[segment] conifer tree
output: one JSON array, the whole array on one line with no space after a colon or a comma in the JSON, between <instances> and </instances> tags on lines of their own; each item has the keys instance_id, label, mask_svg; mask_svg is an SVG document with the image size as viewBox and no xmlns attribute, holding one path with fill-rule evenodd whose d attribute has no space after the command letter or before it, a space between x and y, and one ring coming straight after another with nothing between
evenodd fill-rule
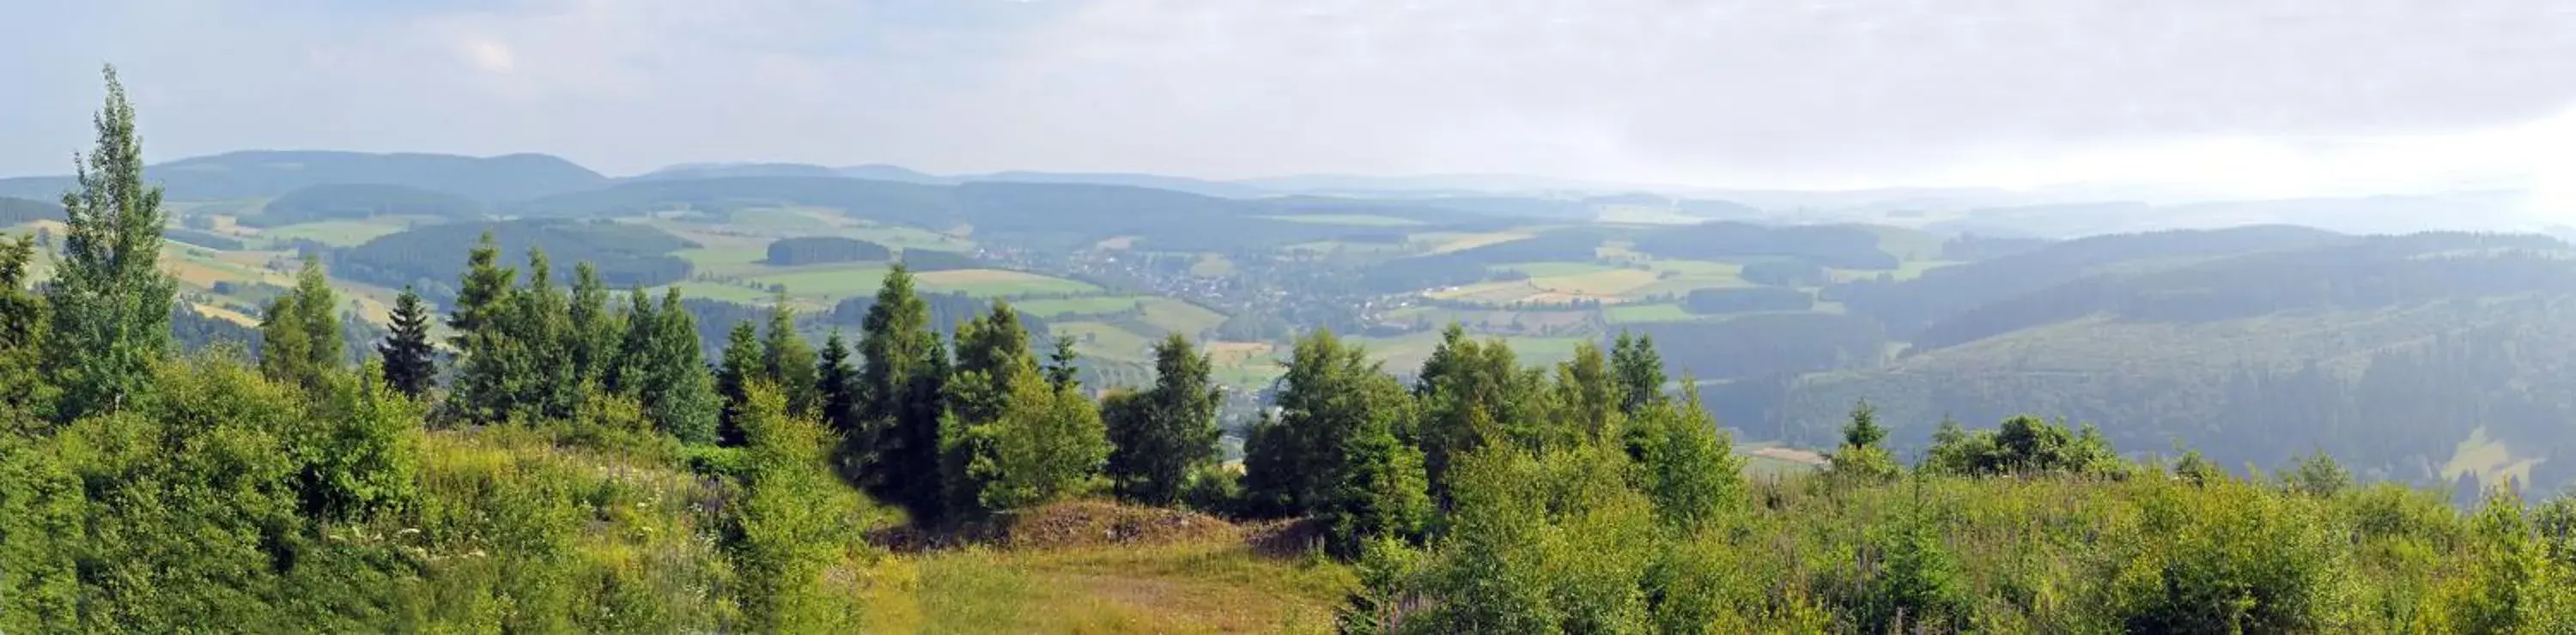
<instances>
[{"instance_id":1,"label":"conifer tree","mask_svg":"<svg viewBox=\"0 0 2576 635\"><path fill-rule=\"evenodd\" d=\"M411 287L406 287L398 298L391 316L391 333L377 347L387 385L407 396L417 398L427 393L434 385L436 370L434 357L436 353L429 339L429 312L422 298Z\"/></svg>"},{"instance_id":2,"label":"conifer tree","mask_svg":"<svg viewBox=\"0 0 2576 635\"><path fill-rule=\"evenodd\" d=\"M516 271L498 265L499 245L488 230L469 253L467 270L461 276L458 295L448 318L451 346L457 351L458 362L448 401L450 411L471 422L490 422L505 418L519 389L510 382L523 376L521 348L504 324L511 317Z\"/></svg>"},{"instance_id":3,"label":"conifer tree","mask_svg":"<svg viewBox=\"0 0 2576 635\"><path fill-rule=\"evenodd\" d=\"M997 300L986 314L959 324L955 332L955 363L944 386L948 410L939 425L940 468L948 514L971 514L1024 501L994 489L1018 467L1004 464L1003 445L1012 441L1009 417L1018 409L1043 408L1049 391L1030 389L1041 384L1038 366L1030 351L1029 337L1006 302Z\"/></svg>"},{"instance_id":4,"label":"conifer tree","mask_svg":"<svg viewBox=\"0 0 2576 635\"><path fill-rule=\"evenodd\" d=\"M557 286L552 276L550 260L540 248L529 249L527 286L513 296L511 323L505 327L516 345L514 352L522 356L522 363L515 366L524 374L514 376L507 382L516 387L512 406L532 420L570 419L579 401L580 378L573 352L578 337L569 320L570 304L562 288Z\"/></svg>"},{"instance_id":5,"label":"conifer tree","mask_svg":"<svg viewBox=\"0 0 2576 635\"><path fill-rule=\"evenodd\" d=\"M570 329L566 355L579 385L585 387L605 383L609 367L617 363L615 351L623 328L608 308L610 291L592 263L584 261L577 264L567 316Z\"/></svg>"},{"instance_id":6,"label":"conifer tree","mask_svg":"<svg viewBox=\"0 0 2576 635\"><path fill-rule=\"evenodd\" d=\"M1556 398L1562 411L1561 421L1573 428L1560 431L1562 442L1585 441L1596 443L1609 439L1615 442L1619 438L1620 412L1624 391L1597 344L1587 341L1577 345L1573 358L1558 365Z\"/></svg>"},{"instance_id":7,"label":"conifer tree","mask_svg":"<svg viewBox=\"0 0 2576 635\"><path fill-rule=\"evenodd\" d=\"M728 341L722 352L715 379L717 392L722 396L725 404L719 428L719 445L738 446L742 440L738 420L748 400L748 388L753 382L766 380L761 369L761 347L755 327L749 322L738 322L729 332Z\"/></svg>"},{"instance_id":8,"label":"conifer tree","mask_svg":"<svg viewBox=\"0 0 2576 635\"><path fill-rule=\"evenodd\" d=\"M658 343L663 326L650 294L640 287L632 287L627 293L628 305L618 318L621 333L614 344L611 358L603 365L603 387L617 394L634 397L651 381L653 356L659 354Z\"/></svg>"},{"instance_id":9,"label":"conifer tree","mask_svg":"<svg viewBox=\"0 0 2576 635\"><path fill-rule=\"evenodd\" d=\"M1053 349L1044 368L1044 373L1049 384L1059 390L1074 390L1079 388L1077 363L1079 359L1074 340L1068 337L1054 339Z\"/></svg>"},{"instance_id":10,"label":"conifer tree","mask_svg":"<svg viewBox=\"0 0 2576 635\"><path fill-rule=\"evenodd\" d=\"M301 320L305 313L298 304L298 294L291 292L273 297L264 309L259 327L261 336L259 366L263 375L274 381L308 386L312 369L309 363L311 342Z\"/></svg>"},{"instance_id":11,"label":"conifer tree","mask_svg":"<svg viewBox=\"0 0 2576 635\"><path fill-rule=\"evenodd\" d=\"M1407 429L1411 403L1404 390L1357 346L1348 346L1327 330L1319 330L1299 340L1275 402L1281 413L1273 429L1255 435L1273 435L1258 444L1258 451L1278 456L1253 456L1254 446L1247 446L1246 496L1256 505L1294 516L1314 512L1351 512L1371 503L1347 499L1360 494L1395 497L1379 503L1401 507L1409 497L1404 488L1422 486L1420 474L1403 474L1421 469L1419 460L1407 461L1396 453L1405 446L1397 432ZM1353 454L1354 449L1369 450L1364 454ZM1379 443L1393 438L1393 446Z\"/></svg>"},{"instance_id":12,"label":"conifer tree","mask_svg":"<svg viewBox=\"0 0 2576 635\"><path fill-rule=\"evenodd\" d=\"M1632 337L1624 329L1615 341L1611 361L1621 389L1621 409L1624 414L1632 415L1660 404L1666 400L1661 388L1666 381L1662 360L1649 334Z\"/></svg>"},{"instance_id":13,"label":"conifer tree","mask_svg":"<svg viewBox=\"0 0 2576 635\"><path fill-rule=\"evenodd\" d=\"M1215 458L1219 432L1215 419L1223 395L1210 384L1211 361L1182 336L1175 332L1155 347L1157 377L1154 387L1144 392L1116 395L1101 408L1113 447L1106 470L1120 497L1151 505L1174 504L1189 471Z\"/></svg>"},{"instance_id":14,"label":"conifer tree","mask_svg":"<svg viewBox=\"0 0 2576 635\"><path fill-rule=\"evenodd\" d=\"M318 371L338 369L346 363L345 341L342 336L342 321L337 298L329 284L327 274L318 257L308 257L303 264L294 293L297 297L298 321L309 343L307 364Z\"/></svg>"},{"instance_id":15,"label":"conifer tree","mask_svg":"<svg viewBox=\"0 0 2576 635\"><path fill-rule=\"evenodd\" d=\"M940 477L941 450L940 435L941 416L947 411L944 386L949 368L945 349L930 327L928 304L916 295L911 274L899 263L890 268L865 318L858 348L862 362L859 380L859 419L866 429L844 458L844 464L853 462L854 454L869 453L865 481L879 498L906 507L918 521L935 522L943 510L946 488Z\"/></svg>"},{"instance_id":16,"label":"conifer tree","mask_svg":"<svg viewBox=\"0 0 2576 635\"><path fill-rule=\"evenodd\" d=\"M814 351L798 333L794 323L794 308L788 305L786 294L782 290L776 296L763 337L761 362L764 375L779 388L787 400L788 410L793 416L809 418L817 417L822 399L819 385L817 361Z\"/></svg>"},{"instance_id":17,"label":"conifer tree","mask_svg":"<svg viewBox=\"0 0 2576 635\"><path fill-rule=\"evenodd\" d=\"M151 366L165 357L171 346L170 324L175 307L175 281L157 268L167 216L161 206L162 189L145 183L143 151L136 135L135 114L112 66L102 69L108 95L95 119L96 147L77 168L78 189L62 196L66 229L46 297L51 321L42 371L59 388L56 421L66 422L93 414L116 411L135 395L150 388Z\"/></svg>"},{"instance_id":18,"label":"conifer tree","mask_svg":"<svg viewBox=\"0 0 2576 635\"><path fill-rule=\"evenodd\" d=\"M829 333L817 363L817 391L820 395L820 417L832 433L846 437L856 433L855 416L858 403L856 370L850 363L851 352L839 329L835 328Z\"/></svg>"}]
</instances>

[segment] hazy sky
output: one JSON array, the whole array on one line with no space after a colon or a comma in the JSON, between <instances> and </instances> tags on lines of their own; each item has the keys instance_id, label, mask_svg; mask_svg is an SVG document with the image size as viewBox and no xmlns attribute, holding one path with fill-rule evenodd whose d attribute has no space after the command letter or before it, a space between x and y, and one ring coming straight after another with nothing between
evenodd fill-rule
<instances>
[{"instance_id":1,"label":"hazy sky","mask_svg":"<svg viewBox=\"0 0 2576 635\"><path fill-rule=\"evenodd\" d=\"M141 111L148 152L161 159L247 148L558 154L616 175L691 161L889 162L939 172L1014 169L1147 171L1220 177L1305 173L1511 172L1671 183L1778 187L2180 180L2254 190L2304 190L2351 182L2391 186L2462 174L2527 178L2566 194L2576 166L2576 3L2535 0L1453 0L405 0L0 0L0 174L61 173L86 141L100 62L118 63Z\"/></svg>"}]
</instances>

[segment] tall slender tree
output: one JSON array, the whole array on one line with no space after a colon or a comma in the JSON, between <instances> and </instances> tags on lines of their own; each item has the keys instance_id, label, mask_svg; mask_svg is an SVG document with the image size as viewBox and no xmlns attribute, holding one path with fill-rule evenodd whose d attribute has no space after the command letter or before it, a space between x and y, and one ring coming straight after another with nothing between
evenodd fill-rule
<instances>
[{"instance_id":1,"label":"tall slender tree","mask_svg":"<svg viewBox=\"0 0 2576 635\"><path fill-rule=\"evenodd\" d=\"M610 292L594 266L588 261L577 263L567 316L570 328L566 356L573 368L577 383L584 387L605 383L610 366L616 363L616 350L622 330L616 315L610 312L608 306Z\"/></svg>"},{"instance_id":2,"label":"tall slender tree","mask_svg":"<svg viewBox=\"0 0 2576 635\"><path fill-rule=\"evenodd\" d=\"M513 296L510 330L517 345L516 352L523 357L523 374L509 382L520 389L514 392L513 406L532 420L571 418L579 401L580 378L573 351L579 338L569 320L570 302L553 277L550 260L541 248L531 247L529 251L527 286Z\"/></svg>"},{"instance_id":3,"label":"tall slender tree","mask_svg":"<svg viewBox=\"0 0 2576 635\"><path fill-rule=\"evenodd\" d=\"M151 367L171 349L170 324L175 305L175 281L157 268L166 216L161 206L162 189L144 183L142 147L136 133L135 113L112 65L102 70L108 95L95 120L96 146L77 167L78 189L62 196L67 226L47 297L51 323L43 369L61 391L56 403L58 422L116 410L135 394L149 389Z\"/></svg>"},{"instance_id":4,"label":"tall slender tree","mask_svg":"<svg viewBox=\"0 0 2576 635\"><path fill-rule=\"evenodd\" d=\"M1079 354L1076 350L1073 338L1067 337L1054 338L1053 349L1044 368L1044 373L1049 384L1059 390L1074 390L1080 387L1077 379Z\"/></svg>"},{"instance_id":5,"label":"tall slender tree","mask_svg":"<svg viewBox=\"0 0 2576 635\"><path fill-rule=\"evenodd\" d=\"M935 522L944 508L945 487L940 476L940 422L947 409L943 395L949 365L945 349L930 327L928 304L916 294L911 274L899 262L888 271L862 325L859 417L865 429L858 444L843 454L868 453L865 482L879 497L907 508L917 521Z\"/></svg>"},{"instance_id":6,"label":"tall slender tree","mask_svg":"<svg viewBox=\"0 0 2576 635\"><path fill-rule=\"evenodd\" d=\"M1655 349L1651 335L1632 336L1624 329L1615 341L1611 360L1621 391L1620 407L1623 413L1630 416L1666 401L1661 387L1667 382L1662 360Z\"/></svg>"},{"instance_id":7,"label":"tall slender tree","mask_svg":"<svg viewBox=\"0 0 2576 635\"><path fill-rule=\"evenodd\" d=\"M768 322L762 336L762 368L765 375L784 393L790 415L802 418L817 418L822 399L818 376L817 360L814 351L796 330L794 308L789 305L785 290L780 290L774 299Z\"/></svg>"},{"instance_id":8,"label":"tall slender tree","mask_svg":"<svg viewBox=\"0 0 2576 635\"><path fill-rule=\"evenodd\" d=\"M820 418L832 433L846 437L856 434L856 410L859 400L856 370L850 362L851 352L840 330L835 328L828 335L817 363L817 391L821 395Z\"/></svg>"},{"instance_id":9,"label":"tall slender tree","mask_svg":"<svg viewBox=\"0 0 2576 635\"><path fill-rule=\"evenodd\" d=\"M417 398L427 393L434 385L436 372L435 353L429 337L429 311L424 301L412 288L406 287L398 298L391 316L391 330L386 339L377 346L387 385L406 395Z\"/></svg>"},{"instance_id":10,"label":"tall slender tree","mask_svg":"<svg viewBox=\"0 0 2576 635\"><path fill-rule=\"evenodd\" d=\"M14 240L0 241L0 433L5 433L7 425L33 413L47 387L38 371L46 330L47 308L41 298L28 292L25 287L37 247L32 237L22 236Z\"/></svg>"},{"instance_id":11,"label":"tall slender tree","mask_svg":"<svg viewBox=\"0 0 2576 635\"><path fill-rule=\"evenodd\" d=\"M296 288L271 300L261 323L262 349L260 363L263 373L272 379L317 389L324 374L340 366L344 357L339 315L333 309L337 301L318 258L306 258Z\"/></svg>"},{"instance_id":12,"label":"tall slender tree","mask_svg":"<svg viewBox=\"0 0 2576 635\"><path fill-rule=\"evenodd\" d=\"M717 392L722 396L725 404L719 426L719 445L739 446L743 439L738 421L748 402L750 386L756 382L768 381L761 367L761 347L755 327L749 322L739 322L730 330L727 343L722 351L715 378Z\"/></svg>"}]
</instances>

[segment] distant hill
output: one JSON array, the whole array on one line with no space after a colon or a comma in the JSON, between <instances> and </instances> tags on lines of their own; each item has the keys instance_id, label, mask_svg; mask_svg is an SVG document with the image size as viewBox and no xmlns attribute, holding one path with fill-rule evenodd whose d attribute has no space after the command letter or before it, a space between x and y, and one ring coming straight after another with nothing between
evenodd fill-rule
<instances>
[{"instance_id":1,"label":"distant hill","mask_svg":"<svg viewBox=\"0 0 2576 635\"><path fill-rule=\"evenodd\" d=\"M1925 307L1851 305L1855 313L1879 316L1943 315L1911 333L1890 333L1913 347L1895 359L1733 378L1712 388L1709 399L1724 421L1794 443L1828 444L1853 400L1867 398L1896 430L1901 452L1925 439L1933 422L1947 416L1975 425L2026 412L2098 424L2118 448L2146 452L2180 441L2227 465L2280 466L2294 455L2325 450L2367 475L2434 484L2481 469L2515 465L2540 492L2576 481L2576 444L2562 429L2576 414L2576 389L2550 379L2576 375L2576 251L2549 237L2456 233L2351 238L2303 228L2265 227L2217 232L2173 232L2070 241L2020 255L1934 271L1944 280L1919 289ZM1678 346L1664 354L1677 368L1734 355L1706 356ZM2490 448L2461 447L2474 436L2498 444Z\"/></svg>"},{"instance_id":2,"label":"distant hill","mask_svg":"<svg viewBox=\"0 0 2576 635\"><path fill-rule=\"evenodd\" d=\"M817 165L786 163L722 163L718 164L686 164L671 166L653 172L618 180L622 182L762 176L813 177L828 177L843 176L837 169Z\"/></svg>"},{"instance_id":3,"label":"distant hill","mask_svg":"<svg viewBox=\"0 0 2576 635\"><path fill-rule=\"evenodd\" d=\"M588 261L596 266L604 280L615 287L663 285L685 279L691 271L690 263L668 253L699 245L654 228L636 224L538 219L482 223L452 223L428 225L376 238L341 252L332 263L333 275L391 288L415 284L423 295L441 301L454 296L454 286L467 266L463 250L477 243L483 232L494 233L503 266L517 268L526 277L526 257L531 246L543 246L552 264L551 278L558 284L570 284L576 262Z\"/></svg>"},{"instance_id":4,"label":"distant hill","mask_svg":"<svg viewBox=\"0 0 2576 635\"><path fill-rule=\"evenodd\" d=\"M1273 191L1256 186L1184 177L1134 173L1091 173L1016 171L1007 171L961 177L967 181L994 181L998 182L1109 185L1157 189L1228 198L1250 198L1274 195Z\"/></svg>"},{"instance_id":5,"label":"distant hill","mask_svg":"<svg viewBox=\"0 0 2576 635\"><path fill-rule=\"evenodd\" d=\"M482 220L493 212L486 204L459 195L408 186L379 184L328 184L297 189L268 202L258 214L240 219L245 224L255 226L274 226L328 220L354 219L392 215L425 216L448 220Z\"/></svg>"},{"instance_id":6,"label":"distant hill","mask_svg":"<svg viewBox=\"0 0 2576 635\"><path fill-rule=\"evenodd\" d=\"M533 153L485 157L432 154L378 154L332 151L245 151L185 159L151 166L146 169L147 180L161 184L171 200L202 200L273 197L311 186L334 184L386 184L448 192L483 201L512 200L598 187L609 181L604 176L558 157ZM0 196L51 198L75 186L70 176L0 179Z\"/></svg>"},{"instance_id":7,"label":"distant hill","mask_svg":"<svg viewBox=\"0 0 2576 635\"><path fill-rule=\"evenodd\" d=\"M1854 312L1879 320L1901 339L1922 328L1980 306L2118 268L2153 268L2271 250L2300 249L2346 238L2342 235L2312 228L2275 225L2211 230L2184 230L2103 236L2054 243L1996 258L1931 270L1912 280L1890 283L1859 281L1826 289L1826 299L1841 302Z\"/></svg>"}]
</instances>

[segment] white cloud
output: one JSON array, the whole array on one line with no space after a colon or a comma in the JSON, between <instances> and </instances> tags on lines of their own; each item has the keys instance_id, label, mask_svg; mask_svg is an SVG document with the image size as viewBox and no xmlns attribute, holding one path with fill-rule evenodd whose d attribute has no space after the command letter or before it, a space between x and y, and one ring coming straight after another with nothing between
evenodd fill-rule
<instances>
[{"instance_id":1,"label":"white cloud","mask_svg":"<svg viewBox=\"0 0 2576 635\"><path fill-rule=\"evenodd\" d=\"M504 43L489 38L472 38L459 43L460 53L468 63L484 71L499 74L507 74L516 70L515 56L512 49Z\"/></svg>"}]
</instances>

